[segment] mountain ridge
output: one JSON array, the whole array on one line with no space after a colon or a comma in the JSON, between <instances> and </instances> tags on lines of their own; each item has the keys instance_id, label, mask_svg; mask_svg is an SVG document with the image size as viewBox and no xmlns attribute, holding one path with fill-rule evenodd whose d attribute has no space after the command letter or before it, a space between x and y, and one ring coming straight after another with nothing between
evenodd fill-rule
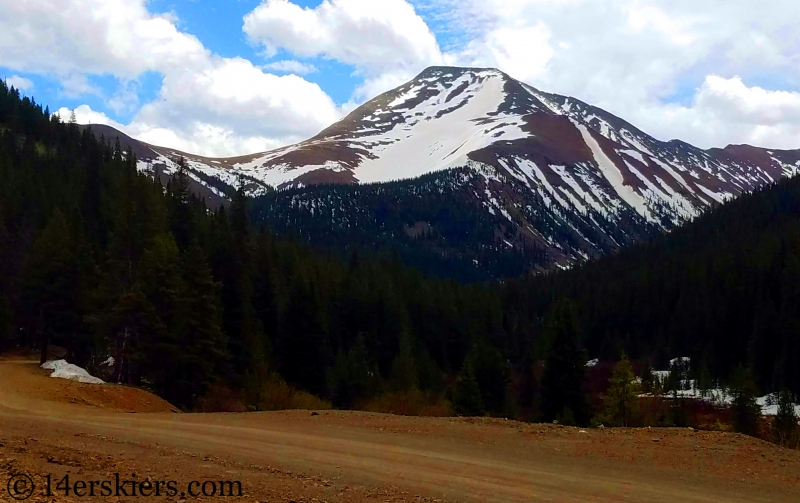
<instances>
[{"instance_id":1,"label":"mountain ridge","mask_svg":"<svg viewBox=\"0 0 800 503\"><path fill-rule=\"evenodd\" d=\"M224 159L206 158L147 144L154 156L140 159L140 169L154 173L174 173L176 157L184 157L196 181L222 199L244 178L249 196L268 195L272 189L312 189L321 184L385 183L452 169L466 168L483 179L469 184L469 197L489 213L503 215L514 230L504 240L509 246L523 249L533 243L551 249L551 265L566 266L640 240L654 229L670 230L723 202L800 171L800 150L764 149L743 144L703 150L676 138L665 142L651 137L622 118L574 98L541 91L494 69L430 67L402 86L377 96L308 140L271 151ZM554 214L569 231L551 232L533 225L538 212ZM622 235L608 232L610 225L622 230Z\"/></svg>"}]
</instances>

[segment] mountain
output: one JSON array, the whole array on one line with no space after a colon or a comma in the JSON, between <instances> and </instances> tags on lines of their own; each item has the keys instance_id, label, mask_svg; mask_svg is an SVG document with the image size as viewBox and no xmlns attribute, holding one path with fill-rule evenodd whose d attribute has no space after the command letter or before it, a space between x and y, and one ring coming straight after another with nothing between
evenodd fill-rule
<instances>
[{"instance_id":1,"label":"mountain","mask_svg":"<svg viewBox=\"0 0 800 503\"><path fill-rule=\"evenodd\" d=\"M800 176L764 186L655 239L566 271L474 286L430 279L391 258L352 254L347 263L249 224L244 199L237 194L226 211L210 211L178 182L167 189L137 171L136 164L74 125L53 120L41 105L0 83L0 351L20 345L46 352L49 344L67 348L69 360L80 366L114 357L114 381L144 386L188 409L213 383L222 385L215 400L242 397L251 408L274 409L269 390L286 390L269 368L298 389L317 393L342 408L376 399L390 412L396 402L382 400L401 390L421 392L434 399L462 401L466 390L493 415L506 415L538 404L542 385L537 362L548 359L555 332L566 331L584 342L590 359L617 360L622 354L662 369L674 357L690 357L692 379L709 387L728 384L739 366L750 367L762 393L787 389L800 392ZM434 260L460 248L449 241L462 234L484 239L504 215L487 213L472 193L470 184L482 183L484 172L464 166L394 183L286 189L255 201L254 213L279 206L305 208L305 213L282 212L304 233L322 235L323 222L340 222L328 231L331 236L361 225L360 234L379 231L378 239L419 260ZM428 214L434 224L408 226L391 241L393 225ZM482 253L481 245L465 243L462 253ZM402 236L421 240L426 246L412 247ZM659 424L675 424L664 409ZM543 212L541 223L554 222L557 217ZM485 252L496 261L511 255ZM269 375L269 384L247 376ZM396 396L408 405L413 393ZM609 374L597 375L597 382L607 383ZM502 273L503 261L489 265ZM423 399L418 405L426 408L434 402Z\"/></svg>"},{"instance_id":2,"label":"mountain","mask_svg":"<svg viewBox=\"0 0 800 503\"><path fill-rule=\"evenodd\" d=\"M489 239L469 245L521 251L546 249L546 257L535 264L542 267L564 266L609 252L675 227L740 194L796 174L800 166L800 151L770 150L744 145L704 150L678 140L659 141L620 118L574 98L543 92L494 69L431 67L411 81L368 102L309 140L265 153L226 159L209 159L145 144L152 154L140 157L140 168L155 173L172 173L177 155L185 157L195 179L219 197L225 197L241 176L247 182L247 192L285 206L290 196L296 211L325 215L326 221L314 223L331 229L354 217L351 200L342 205L342 195L334 203L318 198L320 184L381 184L456 170L460 176L443 175L438 191L452 192L459 205L478 205L497 231L483 235ZM284 207L262 213L271 225L270 214L276 213L282 221L295 219ZM411 228L432 226L432 221L415 217L402 223ZM373 216L378 207L361 207L359 213ZM385 230L393 235L403 234L401 226ZM460 254L470 260L476 260L475 253ZM270 188L281 190L276 197Z\"/></svg>"}]
</instances>

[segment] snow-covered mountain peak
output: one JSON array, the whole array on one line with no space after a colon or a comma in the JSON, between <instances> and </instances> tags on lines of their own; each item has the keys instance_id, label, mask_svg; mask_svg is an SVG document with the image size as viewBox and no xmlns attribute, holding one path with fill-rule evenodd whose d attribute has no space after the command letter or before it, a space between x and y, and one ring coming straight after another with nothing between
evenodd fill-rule
<instances>
[{"instance_id":1,"label":"snow-covered mountain peak","mask_svg":"<svg viewBox=\"0 0 800 503\"><path fill-rule=\"evenodd\" d=\"M306 141L272 151L229 159L209 159L151 146L153 158L143 160L149 170L157 164L167 171L176 169L170 158L183 155L199 182L215 190L244 181L253 196L273 187L279 189L329 183L375 183L414 178L429 173L455 168L470 170L484 180L483 186L467 194L493 214L500 214L530 238L577 260L596 253L602 241L615 247L634 240L641 229L669 229L699 215L706 209L800 170L800 151L767 150L745 145L730 145L722 149L702 150L680 140L660 141L613 114L574 98L541 91L494 69L430 67L410 81L363 104L341 120ZM571 214L581 221L569 243L533 222L542 209L561 218Z\"/></svg>"}]
</instances>

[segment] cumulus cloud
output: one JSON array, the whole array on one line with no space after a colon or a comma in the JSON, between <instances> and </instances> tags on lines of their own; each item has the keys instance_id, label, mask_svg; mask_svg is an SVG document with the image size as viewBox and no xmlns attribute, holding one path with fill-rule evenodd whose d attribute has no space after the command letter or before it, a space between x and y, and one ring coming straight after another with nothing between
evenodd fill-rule
<instances>
[{"instance_id":1,"label":"cumulus cloud","mask_svg":"<svg viewBox=\"0 0 800 503\"><path fill-rule=\"evenodd\" d=\"M279 49L285 49L295 54L307 56L321 56L337 60L363 68L374 69L424 65L441 58L436 39L425 22L405 0L325 0L315 8L303 8L286 0L266 0L244 18L244 31L253 40L262 44L268 52L273 53Z\"/></svg>"},{"instance_id":2,"label":"cumulus cloud","mask_svg":"<svg viewBox=\"0 0 800 503\"><path fill-rule=\"evenodd\" d=\"M43 0L36 2L3 2L3 15L0 19L0 65L17 70L56 76L61 83L61 96L76 98L87 94L104 95L88 80L91 75L114 75L120 80L119 91L106 99L106 106L119 113L135 111L139 106L135 80L145 72L154 71L162 75L164 82L157 98L138 109L129 125L112 124L133 136L149 142L211 156L238 155L275 147L311 136L340 117L341 111L322 89L296 75L277 76L266 72L242 58L223 58L208 51L196 37L179 30L174 15L159 15L148 12L146 0ZM109 123L109 117L80 106L76 111L79 122Z\"/></svg>"},{"instance_id":3,"label":"cumulus cloud","mask_svg":"<svg viewBox=\"0 0 800 503\"><path fill-rule=\"evenodd\" d=\"M728 78L712 75L707 77L698 90L690 106L664 106L661 111L653 108L652 113L660 113L665 129L677 130L688 126L694 130L695 140L700 144L723 146L729 143L746 143L771 148L800 148L800 92L795 92L767 90L757 86L749 87L738 77Z\"/></svg>"},{"instance_id":4,"label":"cumulus cloud","mask_svg":"<svg viewBox=\"0 0 800 503\"><path fill-rule=\"evenodd\" d=\"M404 0L325 0L316 8L305 8L286 0L266 0L244 18L244 31L251 40L263 46L267 55L274 55L279 49L304 57L321 57L335 60L354 66L365 79L365 83L354 95L360 99L386 90L407 80L427 66L445 63L445 59L433 33L411 4Z\"/></svg>"},{"instance_id":5,"label":"cumulus cloud","mask_svg":"<svg viewBox=\"0 0 800 503\"><path fill-rule=\"evenodd\" d=\"M111 74L132 78L148 70L166 71L171 68L202 64L209 53L196 37L179 31L171 16L150 14L144 0L37 0L36 2L2 1L3 15L0 19L0 61L4 66L32 72L49 72L57 75L78 74Z\"/></svg>"},{"instance_id":6,"label":"cumulus cloud","mask_svg":"<svg viewBox=\"0 0 800 503\"><path fill-rule=\"evenodd\" d=\"M113 127L125 132L125 126L111 119L104 113L93 110L87 105L82 105L74 109L63 107L58 110L54 113L64 122L70 121L74 112L77 124L101 124Z\"/></svg>"},{"instance_id":7,"label":"cumulus cloud","mask_svg":"<svg viewBox=\"0 0 800 503\"><path fill-rule=\"evenodd\" d=\"M206 155L234 155L265 150L312 136L340 118L341 113L329 96L317 85L295 75L278 76L265 73L248 61L240 58L216 58L202 71L184 71L167 74L164 79L159 99L144 105L134 119L133 125L147 131L146 141L158 144L167 141L179 148L192 148L191 152ZM188 139L178 147L169 132Z\"/></svg>"},{"instance_id":8,"label":"cumulus cloud","mask_svg":"<svg viewBox=\"0 0 800 503\"><path fill-rule=\"evenodd\" d=\"M4 80L8 86L12 86L19 90L23 91L27 91L33 88L34 86L33 82L26 78L15 75L8 77Z\"/></svg>"},{"instance_id":9,"label":"cumulus cloud","mask_svg":"<svg viewBox=\"0 0 800 503\"><path fill-rule=\"evenodd\" d=\"M780 122L769 125L754 117L742 103L756 104L756 95L770 92L754 86L754 81L766 78L792 87L788 90L800 90L800 3L793 0L771 0L759 3L743 0L676 0L668 3L655 0L417 0L432 12L431 17L458 27L469 36L448 55L460 64L496 67L543 90L574 96L618 115L663 140L677 137L704 147L757 140L772 147L799 148L800 144L791 132L798 122L785 100L770 106L772 116L780 116ZM739 101L732 99L730 92L723 92L721 81L739 89Z\"/></svg>"}]
</instances>

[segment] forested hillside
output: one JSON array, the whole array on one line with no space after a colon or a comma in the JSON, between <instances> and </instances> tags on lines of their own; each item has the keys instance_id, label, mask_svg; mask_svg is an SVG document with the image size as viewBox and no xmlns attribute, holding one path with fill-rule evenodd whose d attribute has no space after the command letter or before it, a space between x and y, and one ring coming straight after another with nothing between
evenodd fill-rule
<instances>
[{"instance_id":1,"label":"forested hillside","mask_svg":"<svg viewBox=\"0 0 800 503\"><path fill-rule=\"evenodd\" d=\"M229 208L211 212L188 191L185 173L179 172L166 187L137 171L134 156L98 141L88 129L81 132L76 124L63 124L32 100L0 84L0 244L0 307L0 339L4 347L23 345L45 350L47 343L67 347L69 360L93 368L110 356L114 357L114 381L147 386L182 407L192 407L213 383L231 388L251 407L260 408L265 383L274 382L278 375L291 385L333 400L337 406L352 406L354 402L389 389L411 388L439 393L446 387L444 372L455 375L473 345L482 340L504 341L499 291L488 287L463 288L454 283L428 281L399 263L352 256L347 263L313 253L307 246L273 238L269 232L250 228L243 193L239 193Z\"/></svg>"},{"instance_id":2,"label":"forested hillside","mask_svg":"<svg viewBox=\"0 0 800 503\"><path fill-rule=\"evenodd\" d=\"M450 278L465 282L487 281L507 277L517 277L537 268L544 270L550 266L546 243L524 238L517 225L498 213L491 213L468 194L485 191L485 178L470 169L464 168L425 175L417 179L372 185L323 185L277 191L253 200L253 222L262 222L279 235L295 237L317 248L323 248L345 259L355 251L393 256L433 277ZM539 218L535 220L537 227L559 235L560 239L570 240L572 231L562 220L537 207Z\"/></svg>"},{"instance_id":3,"label":"forested hillside","mask_svg":"<svg viewBox=\"0 0 800 503\"><path fill-rule=\"evenodd\" d=\"M785 181L729 204L666 237L570 271L494 284L467 285L430 279L396 259L352 252L344 260L251 226L244 192L237 193L230 207L212 211L190 193L184 168L166 184L137 172L135 158L72 124L63 124L35 102L0 83L0 350L20 345L44 351L49 343L68 348L68 360L95 370L111 356L114 381L144 386L186 409L208 404L214 394L233 397L255 410L274 407L274 389L304 390L338 406L394 410L398 401L431 407L440 413L491 414L551 420L568 414L584 424L595 413L581 397L588 357L616 361L626 352L632 359L665 369L668 357L692 356L695 372L725 382L740 364L753 367L762 393L785 388L800 391L800 180Z\"/></svg>"},{"instance_id":4,"label":"forested hillside","mask_svg":"<svg viewBox=\"0 0 800 503\"><path fill-rule=\"evenodd\" d=\"M522 314L521 324L544 315L555 298L574 298L591 355L612 360L624 350L632 357L649 359L660 368L666 368L667 359L677 356L691 356L695 372L725 378L740 364L752 366L761 391L772 391L787 387L800 394L800 179L794 178L763 188L729 203L660 239L636 246L571 271L512 282L504 290L506 313Z\"/></svg>"}]
</instances>

